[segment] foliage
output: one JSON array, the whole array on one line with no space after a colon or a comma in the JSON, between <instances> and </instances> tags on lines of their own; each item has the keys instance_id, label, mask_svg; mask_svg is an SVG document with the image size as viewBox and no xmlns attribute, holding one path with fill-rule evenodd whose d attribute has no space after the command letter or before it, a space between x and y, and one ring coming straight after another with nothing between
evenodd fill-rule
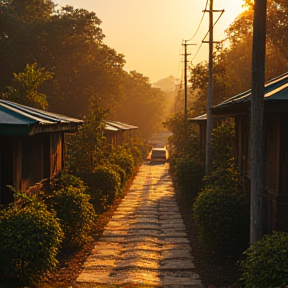
<instances>
[{"instance_id":1,"label":"foliage","mask_svg":"<svg viewBox=\"0 0 288 288\"><path fill-rule=\"evenodd\" d=\"M141 150L137 147L135 146L133 146L129 149L131 154L133 158L134 167L135 165L136 167L140 165L141 163L142 165L143 158Z\"/></svg>"},{"instance_id":2,"label":"foliage","mask_svg":"<svg viewBox=\"0 0 288 288\"><path fill-rule=\"evenodd\" d=\"M213 153L213 168L210 174L204 177L204 182L206 187L220 187L222 190L237 193L241 190L241 186L242 184L240 175L235 166L235 129L233 121L227 121L222 123L218 127L213 129L211 137L211 146Z\"/></svg>"},{"instance_id":3,"label":"foliage","mask_svg":"<svg viewBox=\"0 0 288 288\"><path fill-rule=\"evenodd\" d=\"M73 187L74 186L68 186L54 191L51 198L49 198L48 203L51 208L56 211L57 216L60 220L60 224L62 229L64 233L64 239L63 246L70 249L74 250L79 248L90 241L92 240L91 233L92 229L96 219L96 214L92 205L89 201L90 201L90 196L86 193L86 189Z\"/></svg>"},{"instance_id":4,"label":"foliage","mask_svg":"<svg viewBox=\"0 0 288 288\"><path fill-rule=\"evenodd\" d=\"M204 248L214 256L221 260L233 259L237 259L247 247L249 238L249 206L243 198L232 192L216 187L207 189L201 192L197 198L193 206L193 215L199 229L199 239Z\"/></svg>"},{"instance_id":5,"label":"foliage","mask_svg":"<svg viewBox=\"0 0 288 288\"><path fill-rule=\"evenodd\" d=\"M227 37L215 51L213 55L213 90L212 105L215 105L233 96L246 91L251 88L251 67L254 5L254 1L246 0L245 3L247 10L242 12L225 31ZM283 0L268 0L267 13L267 26L265 76L267 80L287 72L288 50L288 38L286 33L288 26L287 16L288 6L287 1ZM193 116L198 116L206 112L206 105L209 65L206 61L190 66L191 76L190 81L192 88L192 96L188 104L191 109Z\"/></svg>"},{"instance_id":6,"label":"foliage","mask_svg":"<svg viewBox=\"0 0 288 288\"><path fill-rule=\"evenodd\" d=\"M57 176L58 177L53 178L53 182L51 184L52 188L54 191L57 190L66 189L71 186L79 189L84 193L85 193L88 191L88 187L80 178L70 174L66 173L62 173Z\"/></svg>"},{"instance_id":7,"label":"foliage","mask_svg":"<svg viewBox=\"0 0 288 288\"><path fill-rule=\"evenodd\" d=\"M142 138L148 139L162 126L162 122L166 119L163 117L166 104L164 92L157 88L153 88L149 82L149 79L141 74L131 70L130 74L126 73L123 78L123 87L125 96L121 104L121 108L118 113L118 117L120 121L127 123L132 123L138 127Z\"/></svg>"},{"instance_id":8,"label":"foliage","mask_svg":"<svg viewBox=\"0 0 288 288\"><path fill-rule=\"evenodd\" d=\"M110 153L108 161L113 164L119 165L125 172L125 173L128 179L129 178L131 177L134 170L134 161L133 157L128 149L125 149L125 148L121 146L118 146L113 148L111 153Z\"/></svg>"},{"instance_id":9,"label":"foliage","mask_svg":"<svg viewBox=\"0 0 288 288\"><path fill-rule=\"evenodd\" d=\"M242 287L249 288L259 287L263 288L274 287L283 287L288 285L288 233L279 231L272 234L274 235L266 235L260 240L250 246L244 253L245 258L240 261L240 266L242 275L239 281Z\"/></svg>"},{"instance_id":10,"label":"foliage","mask_svg":"<svg viewBox=\"0 0 288 288\"><path fill-rule=\"evenodd\" d=\"M190 154L188 154L179 158L175 160L175 178L179 187L181 191L182 196L184 197L186 201L194 201L198 194L201 190L202 186L202 181L204 174L204 168L203 163L201 163Z\"/></svg>"},{"instance_id":11,"label":"foliage","mask_svg":"<svg viewBox=\"0 0 288 288\"><path fill-rule=\"evenodd\" d=\"M167 128L173 134L169 138L169 144L172 148L173 154L172 156L178 157L183 155L190 154L196 159L201 162L203 159L203 152L200 145L195 128L192 124L186 121L183 113L179 112L174 114L169 118L168 118L166 122Z\"/></svg>"},{"instance_id":12,"label":"foliage","mask_svg":"<svg viewBox=\"0 0 288 288\"><path fill-rule=\"evenodd\" d=\"M211 148L213 152L213 167L230 167L232 162L234 164L235 154L235 145L236 141L235 134L235 126L231 119L230 121L222 122L220 125L213 129L211 136Z\"/></svg>"},{"instance_id":13,"label":"foliage","mask_svg":"<svg viewBox=\"0 0 288 288\"><path fill-rule=\"evenodd\" d=\"M200 191L202 186L202 181L204 174L204 165L203 152L193 126L185 120L183 113L177 113L173 115L166 121L168 130L172 132L172 136L169 137L170 157L170 172L173 174L174 178L179 186L183 200L192 203Z\"/></svg>"},{"instance_id":14,"label":"foliage","mask_svg":"<svg viewBox=\"0 0 288 288\"><path fill-rule=\"evenodd\" d=\"M43 83L48 80L52 79L53 73L45 72L43 68L37 68L37 62L31 65L27 64L25 70L19 74L13 73L14 76L13 87L8 86L4 89L7 91L2 94L3 99L6 99L15 102L32 107L41 109L45 109L48 107L48 103L44 94L37 91L38 87Z\"/></svg>"},{"instance_id":15,"label":"foliage","mask_svg":"<svg viewBox=\"0 0 288 288\"><path fill-rule=\"evenodd\" d=\"M116 196L120 191L121 184L121 180L119 174L109 165L102 165L95 168L93 173L85 175L83 179L89 185L89 189L91 197L91 202L93 205L96 212L100 213L106 210L108 206L112 204Z\"/></svg>"},{"instance_id":16,"label":"foliage","mask_svg":"<svg viewBox=\"0 0 288 288\"><path fill-rule=\"evenodd\" d=\"M245 197L241 195L243 191L241 178L235 166L234 150L235 144L235 135L233 122L225 122L213 130L211 139L211 143L213 154L213 167L212 172L204 177L204 188L195 201L193 208L194 218L199 230L199 237L202 244L210 253L219 259L223 260L232 259L237 259L246 248L248 244L249 234L249 204Z\"/></svg>"},{"instance_id":17,"label":"foliage","mask_svg":"<svg viewBox=\"0 0 288 288\"><path fill-rule=\"evenodd\" d=\"M90 112L81 128L79 129L78 133L68 136L66 141L67 145L67 164L72 174L80 177L85 174L89 173L93 173L94 168L101 159L104 158L103 152L104 140L103 134L105 126L104 121L107 111L103 109L100 105L100 100L95 99L95 101L92 101L90 105Z\"/></svg>"},{"instance_id":18,"label":"foliage","mask_svg":"<svg viewBox=\"0 0 288 288\"><path fill-rule=\"evenodd\" d=\"M11 86L11 73L19 73L29 63L37 62L40 67L45 67L47 71L54 72L53 80L42 87L41 92L47 95L50 110L63 114L76 117L87 114L91 95L102 97L105 107L111 106L111 110L117 111L118 102L123 98L122 85L124 58L113 49L102 43L104 35L100 27L101 21L94 12L90 12L84 9L75 9L70 6L62 7L56 10L52 1L43 0L31 1L9 0L0 2L1 9L0 46L0 66L6 69L0 69L0 92L6 86Z\"/></svg>"},{"instance_id":19,"label":"foliage","mask_svg":"<svg viewBox=\"0 0 288 288\"><path fill-rule=\"evenodd\" d=\"M46 274L56 267L57 263L56 257L62 240L63 234L58 221L53 213L47 210L46 205L31 199L30 203L26 203L22 206L15 205L0 212L0 274L2 279L19 279L25 284L31 284L41 281Z\"/></svg>"}]
</instances>

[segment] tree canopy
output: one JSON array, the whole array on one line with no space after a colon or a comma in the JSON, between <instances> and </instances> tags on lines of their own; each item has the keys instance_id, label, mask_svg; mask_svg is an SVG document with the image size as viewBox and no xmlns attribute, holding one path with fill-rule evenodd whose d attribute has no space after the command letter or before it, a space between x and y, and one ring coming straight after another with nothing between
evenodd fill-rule
<instances>
[{"instance_id":1,"label":"tree canopy","mask_svg":"<svg viewBox=\"0 0 288 288\"><path fill-rule=\"evenodd\" d=\"M222 101L247 90L251 88L251 72L252 50L253 22L253 9L254 1L250 0L245 0L246 10L239 15L231 25L227 28L226 33L227 37L219 48L214 50L213 65L213 93L212 104L215 105ZM267 80L286 72L288 67L288 38L287 34L288 28L288 20L287 16L288 8L288 2L284 0L268 0L267 21L266 61L265 74ZM207 95L208 71L208 62L203 62L191 66L191 77L190 81L192 90L192 100L189 105L195 117L205 112L205 108Z\"/></svg>"},{"instance_id":2,"label":"tree canopy","mask_svg":"<svg viewBox=\"0 0 288 288\"><path fill-rule=\"evenodd\" d=\"M58 7L50 0L1 0L0 5L0 91L13 100L18 100L14 93L18 88L15 82L15 75L19 75L34 63L41 67L45 68L45 73L53 73L53 80L45 81L37 88L38 95L45 95L51 111L73 117L83 117L88 114L91 101L100 101L103 109L108 110L107 117L125 121L138 126L146 136L158 125L164 101L160 100L163 96L160 90L152 88L149 79L136 72L129 74L123 69L125 62L124 56L105 44L101 23L95 12L90 12L84 9L76 9L70 6ZM11 87L8 94L7 87ZM46 103L42 108L47 107Z\"/></svg>"}]
</instances>

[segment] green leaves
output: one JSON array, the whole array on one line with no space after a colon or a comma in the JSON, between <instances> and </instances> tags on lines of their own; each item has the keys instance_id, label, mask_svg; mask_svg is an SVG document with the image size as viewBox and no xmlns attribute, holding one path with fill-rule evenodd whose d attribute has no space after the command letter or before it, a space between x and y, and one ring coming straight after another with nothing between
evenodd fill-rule
<instances>
[{"instance_id":1,"label":"green leaves","mask_svg":"<svg viewBox=\"0 0 288 288\"><path fill-rule=\"evenodd\" d=\"M249 206L242 197L240 197L234 193L229 193L229 191L224 191L216 187L212 187L201 192L197 198L193 206L194 218L199 228L199 236L202 246L214 256L221 260L226 260L230 258L237 259L246 248L248 244L249 234Z\"/></svg>"},{"instance_id":2,"label":"green leaves","mask_svg":"<svg viewBox=\"0 0 288 288\"><path fill-rule=\"evenodd\" d=\"M79 188L71 186L64 186L63 188L54 191L51 198L50 197L48 201L50 208L56 211L57 218L59 219L61 227L64 233L64 239L63 246L72 250L77 249L92 240L91 233L94 224L96 220L96 214L94 209L90 201L90 196L86 192L86 188L83 186Z\"/></svg>"},{"instance_id":3,"label":"green leaves","mask_svg":"<svg viewBox=\"0 0 288 288\"><path fill-rule=\"evenodd\" d=\"M53 73L47 72L42 68L37 68L37 62L31 65L27 64L24 72L20 72L19 74L14 73L13 87L6 87L6 92L3 93L3 98L17 103L40 109L44 109L48 108L48 103L46 97L43 93L38 92L38 87L43 83L48 80L52 79Z\"/></svg>"},{"instance_id":4,"label":"green leaves","mask_svg":"<svg viewBox=\"0 0 288 288\"><path fill-rule=\"evenodd\" d=\"M273 232L273 234L264 236L261 240L251 245L244 253L244 259L239 262L241 270L240 284L246 288L250 288L259 287L263 288L276 287L283 287L288 285L288 232Z\"/></svg>"},{"instance_id":5,"label":"green leaves","mask_svg":"<svg viewBox=\"0 0 288 288\"><path fill-rule=\"evenodd\" d=\"M53 213L48 211L45 205L39 202L33 201L23 207L14 206L1 212L0 217L0 274L2 279L19 279L25 284L37 283L42 280L45 275L50 271L55 268L58 263L56 257L62 241L63 234L58 221Z\"/></svg>"}]
</instances>

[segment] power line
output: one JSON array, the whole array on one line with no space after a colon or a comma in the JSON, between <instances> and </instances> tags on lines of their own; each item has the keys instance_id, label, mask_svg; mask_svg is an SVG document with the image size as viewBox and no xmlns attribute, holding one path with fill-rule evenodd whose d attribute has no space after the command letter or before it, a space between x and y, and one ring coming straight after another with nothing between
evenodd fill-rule
<instances>
[{"instance_id":1,"label":"power line","mask_svg":"<svg viewBox=\"0 0 288 288\"><path fill-rule=\"evenodd\" d=\"M208 1L208 0L206 2L205 8L203 12L203 14L197 29L196 30L196 31L192 37L189 39L184 41L190 41L195 37L199 30L204 18L205 14L205 10L207 9Z\"/></svg>"},{"instance_id":2,"label":"power line","mask_svg":"<svg viewBox=\"0 0 288 288\"><path fill-rule=\"evenodd\" d=\"M213 27L210 27L208 31L205 35L202 41L201 42L200 46L199 47L196 52L196 53L193 58L192 61L194 60L199 52L201 47L202 47L202 45L204 42L204 40L206 37L210 32L210 30L214 28L214 27L217 23L224 12L226 10L223 9L222 11L221 9L221 13L218 18L212 26ZM205 8L204 14L207 10Z\"/></svg>"}]
</instances>

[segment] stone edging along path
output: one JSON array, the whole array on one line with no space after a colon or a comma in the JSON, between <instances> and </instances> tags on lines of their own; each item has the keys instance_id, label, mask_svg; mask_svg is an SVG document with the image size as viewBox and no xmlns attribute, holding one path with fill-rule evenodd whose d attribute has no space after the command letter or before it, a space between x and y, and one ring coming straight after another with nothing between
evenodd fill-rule
<instances>
[{"instance_id":1,"label":"stone edging along path","mask_svg":"<svg viewBox=\"0 0 288 288\"><path fill-rule=\"evenodd\" d=\"M147 162L142 165L129 190L106 227L101 239L96 244L83 266L80 274L77 279L78 284L83 283L115 285L138 284L159 287L180 287L203 288L201 281L195 271L191 250L187 237L184 224L176 202L174 191L168 170L168 163L154 165Z\"/></svg>"}]
</instances>

